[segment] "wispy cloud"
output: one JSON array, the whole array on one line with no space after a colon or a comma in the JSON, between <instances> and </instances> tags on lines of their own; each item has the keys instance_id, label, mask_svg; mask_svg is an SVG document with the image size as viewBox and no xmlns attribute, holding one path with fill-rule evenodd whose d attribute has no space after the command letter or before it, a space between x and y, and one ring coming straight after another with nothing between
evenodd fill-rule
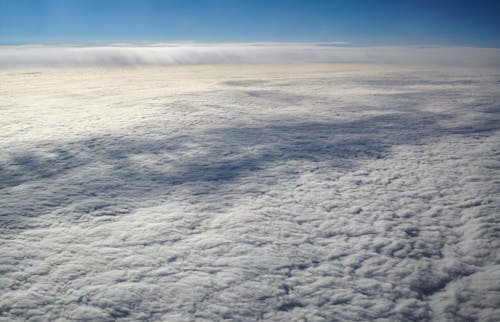
<instances>
[{"instance_id":1,"label":"wispy cloud","mask_svg":"<svg viewBox=\"0 0 500 322\"><path fill-rule=\"evenodd\" d=\"M0 46L0 68L61 67L131 66L156 65L219 64L287 63L368 63L391 64L473 66L500 66L500 49L489 48L453 47L354 47L339 43L183 43L134 44L119 44L94 46L62 45L48 46L44 45Z\"/></svg>"}]
</instances>

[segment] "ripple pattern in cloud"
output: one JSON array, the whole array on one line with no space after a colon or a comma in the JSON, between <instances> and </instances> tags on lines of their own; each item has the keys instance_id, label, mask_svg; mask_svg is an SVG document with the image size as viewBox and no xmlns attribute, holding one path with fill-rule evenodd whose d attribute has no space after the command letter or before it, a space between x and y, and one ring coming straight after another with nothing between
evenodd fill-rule
<instances>
[{"instance_id":1,"label":"ripple pattern in cloud","mask_svg":"<svg viewBox=\"0 0 500 322\"><path fill-rule=\"evenodd\" d=\"M0 165L0 320L52 321L57 320L136 321L239 320L303 320L320 321L385 320L494 321L500 314L498 302L500 289L499 236L500 74L496 70L456 69L430 70L362 65L308 65L272 66L250 65L88 70L1 71Z\"/></svg>"}]
</instances>

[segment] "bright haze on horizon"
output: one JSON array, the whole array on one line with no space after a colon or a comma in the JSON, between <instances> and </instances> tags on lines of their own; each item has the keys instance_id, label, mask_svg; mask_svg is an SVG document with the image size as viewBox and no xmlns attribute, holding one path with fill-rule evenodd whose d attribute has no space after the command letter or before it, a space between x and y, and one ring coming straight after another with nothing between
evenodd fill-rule
<instances>
[{"instance_id":1,"label":"bright haze on horizon","mask_svg":"<svg viewBox=\"0 0 500 322\"><path fill-rule=\"evenodd\" d=\"M15 0L0 0L0 321L480 321L497 322L500 312L500 28L499 1L291 1Z\"/></svg>"}]
</instances>

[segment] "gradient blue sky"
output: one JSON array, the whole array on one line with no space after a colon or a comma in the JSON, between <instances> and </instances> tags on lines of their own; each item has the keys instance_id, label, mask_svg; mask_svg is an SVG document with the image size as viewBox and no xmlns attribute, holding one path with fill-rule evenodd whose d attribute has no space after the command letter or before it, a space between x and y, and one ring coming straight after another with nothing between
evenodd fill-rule
<instances>
[{"instance_id":1,"label":"gradient blue sky","mask_svg":"<svg viewBox=\"0 0 500 322\"><path fill-rule=\"evenodd\" d=\"M431 1L377 0L367 1L329 0L325 1L315 0L186 0L182 1L158 0L0 0L0 44L48 43L95 43L128 42L192 41L211 42L282 41L336 41L359 45L460 45L490 47L500 47L500 1L453 1L439 0Z\"/></svg>"}]
</instances>

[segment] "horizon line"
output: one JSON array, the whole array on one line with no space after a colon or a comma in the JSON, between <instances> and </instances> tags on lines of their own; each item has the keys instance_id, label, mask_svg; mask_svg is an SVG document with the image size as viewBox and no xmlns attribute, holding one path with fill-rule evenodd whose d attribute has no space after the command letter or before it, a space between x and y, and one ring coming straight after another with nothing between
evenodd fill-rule
<instances>
[{"instance_id":1,"label":"horizon line","mask_svg":"<svg viewBox=\"0 0 500 322\"><path fill-rule=\"evenodd\" d=\"M500 46L483 46L459 44L427 44L423 43L407 44L370 44L354 43L342 41L208 41L186 40L174 40L172 41L151 41L117 42L20 42L4 43L0 41L0 47L79 47L167 47L196 46L225 45L229 46L233 45L266 46L286 46L301 45L322 46L341 47L364 48L467 48L490 49L500 49Z\"/></svg>"}]
</instances>

